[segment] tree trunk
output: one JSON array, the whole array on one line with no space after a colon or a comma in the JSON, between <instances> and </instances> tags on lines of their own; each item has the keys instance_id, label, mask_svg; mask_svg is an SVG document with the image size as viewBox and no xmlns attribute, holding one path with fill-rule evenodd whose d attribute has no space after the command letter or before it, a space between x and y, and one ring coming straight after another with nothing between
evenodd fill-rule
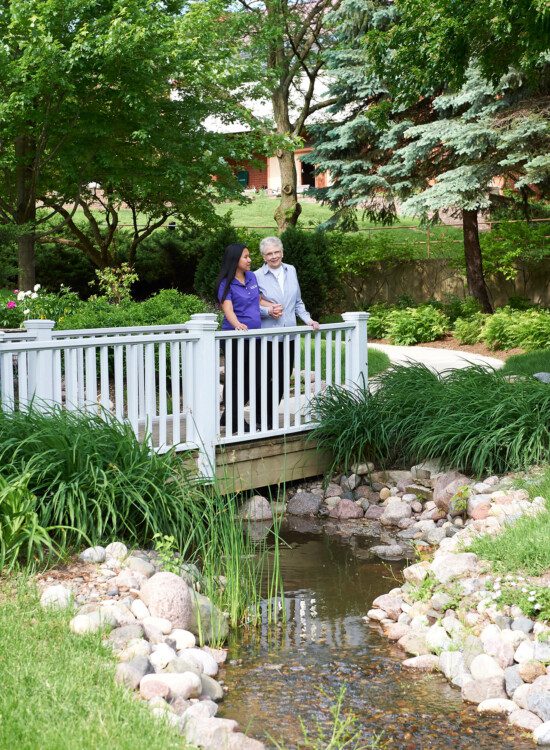
<instances>
[{"instance_id":1,"label":"tree trunk","mask_svg":"<svg viewBox=\"0 0 550 750\"><path fill-rule=\"evenodd\" d=\"M34 155L31 141L28 137L22 136L15 139L15 153L17 161L16 172L17 203L15 216L17 227L28 226L26 230L18 236L18 288L25 291L32 289L35 283L35 229L34 224L36 217L36 201L33 165Z\"/></svg>"},{"instance_id":2,"label":"tree trunk","mask_svg":"<svg viewBox=\"0 0 550 750\"><path fill-rule=\"evenodd\" d=\"M485 280L483 270L481 249L479 240L478 217L478 210L463 210L463 226L464 248L468 289L469 292L479 303L483 312L492 314L493 310Z\"/></svg>"},{"instance_id":3,"label":"tree trunk","mask_svg":"<svg viewBox=\"0 0 550 750\"><path fill-rule=\"evenodd\" d=\"M302 209L297 197L297 175L294 157L294 153L289 151L278 151L277 154L281 178L281 200L274 215L277 225L279 233L283 232L290 226L295 226Z\"/></svg>"}]
</instances>

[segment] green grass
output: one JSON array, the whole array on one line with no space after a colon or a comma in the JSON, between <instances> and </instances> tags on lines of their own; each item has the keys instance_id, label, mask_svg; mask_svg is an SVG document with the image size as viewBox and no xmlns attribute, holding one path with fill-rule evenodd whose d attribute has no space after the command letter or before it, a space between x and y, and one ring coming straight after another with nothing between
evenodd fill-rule
<instances>
[{"instance_id":1,"label":"green grass","mask_svg":"<svg viewBox=\"0 0 550 750\"><path fill-rule=\"evenodd\" d=\"M390 362L389 358L385 353L375 349L368 348L368 365L369 377L373 377L379 374L390 366ZM324 338L321 342L321 379L325 381L327 368L326 341ZM345 346L342 342L341 347L341 368L342 380L344 380L345 366ZM332 364L332 377L334 380L335 371L336 351L334 339L333 339L331 356ZM311 370L313 371L315 366L315 348L312 341L310 361ZM303 339L301 341L301 367L304 368L305 364L305 343Z\"/></svg>"},{"instance_id":2,"label":"green grass","mask_svg":"<svg viewBox=\"0 0 550 750\"><path fill-rule=\"evenodd\" d=\"M477 475L523 470L550 460L550 388L534 379L509 382L497 372L474 367L437 374L421 364L391 367L379 376L374 391L353 393L332 387L316 399L316 416L321 422L311 435L321 447L329 447L333 453L335 465L346 467L367 457L385 466L407 466L431 458L438 458L446 465Z\"/></svg>"},{"instance_id":3,"label":"green grass","mask_svg":"<svg viewBox=\"0 0 550 750\"><path fill-rule=\"evenodd\" d=\"M546 349L523 354L510 356L506 361L501 371L507 375L532 375L538 372L550 372L550 349Z\"/></svg>"},{"instance_id":4,"label":"green grass","mask_svg":"<svg viewBox=\"0 0 550 750\"><path fill-rule=\"evenodd\" d=\"M21 750L96 750L102 746L116 750L133 750L137 747L146 747L150 750L181 750L187 746L172 728L151 716L144 703L135 700L131 692L114 683L115 659L102 643L99 635L77 636L70 633L68 626L69 614L42 610L35 590L22 580L19 586L4 580L0 588L0 641L2 645L2 689L0 697L0 747Z\"/></svg>"},{"instance_id":5,"label":"green grass","mask_svg":"<svg viewBox=\"0 0 550 750\"><path fill-rule=\"evenodd\" d=\"M530 575L538 575L550 569L550 466L534 480L522 485L528 490L531 497L540 496L546 498L546 510L533 517L523 517L513 524L506 527L505 531L497 536L484 535L473 542L469 549L482 558L491 561L496 571L504 573L518 573Z\"/></svg>"}]
</instances>

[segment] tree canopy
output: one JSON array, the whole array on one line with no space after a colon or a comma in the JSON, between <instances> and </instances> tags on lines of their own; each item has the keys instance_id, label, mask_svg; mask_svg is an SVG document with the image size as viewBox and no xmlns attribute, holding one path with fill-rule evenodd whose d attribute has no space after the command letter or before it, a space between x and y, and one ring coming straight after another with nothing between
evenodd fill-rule
<instances>
[{"instance_id":1,"label":"tree canopy","mask_svg":"<svg viewBox=\"0 0 550 750\"><path fill-rule=\"evenodd\" d=\"M225 9L221 2L188 3L182 0L159 3L150 0L19 0L0 2L0 188L0 220L19 226L20 287L27 288L34 282L34 241L44 236L52 238L52 219L72 230L72 240L85 250L98 267L111 263L110 241L117 225L117 206L126 203L134 213L148 217L145 232L134 231L134 241L138 241L171 214L200 217L209 211L212 202L238 190L226 158L238 156L245 144L206 130L203 122L209 114L228 119L235 118L236 96L228 93L238 91L242 73L237 52L238 42L220 20ZM100 184L107 220L101 227L92 221L87 229L78 228L75 216L92 211L91 183ZM37 213L36 206L48 209Z\"/></svg>"}]
</instances>

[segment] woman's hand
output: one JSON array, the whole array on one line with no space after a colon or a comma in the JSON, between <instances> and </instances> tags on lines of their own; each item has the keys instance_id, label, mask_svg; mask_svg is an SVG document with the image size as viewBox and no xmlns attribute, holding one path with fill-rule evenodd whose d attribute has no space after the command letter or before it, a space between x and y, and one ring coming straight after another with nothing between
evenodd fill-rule
<instances>
[{"instance_id":1,"label":"woman's hand","mask_svg":"<svg viewBox=\"0 0 550 750\"><path fill-rule=\"evenodd\" d=\"M235 330L246 331L248 330L248 326L246 324L239 322L237 322L234 327Z\"/></svg>"},{"instance_id":2,"label":"woman's hand","mask_svg":"<svg viewBox=\"0 0 550 750\"><path fill-rule=\"evenodd\" d=\"M283 306L280 304L273 304L268 310L270 316L276 319L281 317L283 313Z\"/></svg>"}]
</instances>

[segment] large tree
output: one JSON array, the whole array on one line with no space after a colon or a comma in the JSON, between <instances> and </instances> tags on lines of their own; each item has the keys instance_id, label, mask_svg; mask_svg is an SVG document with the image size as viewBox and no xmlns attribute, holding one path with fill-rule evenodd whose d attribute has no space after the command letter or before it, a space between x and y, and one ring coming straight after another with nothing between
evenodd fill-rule
<instances>
[{"instance_id":1,"label":"large tree","mask_svg":"<svg viewBox=\"0 0 550 750\"><path fill-rule=\"evenodd\" d=\"M492 309L484 281L477 222L478 211L488 205L488 188L494 176L510 175L520 190L535 182L544 187L548 182L547 66L538 49L540 25L531 21L531 43L511 44L511 57L528 68L512 74L503 73L490 80L483 74L487 61L500 60L502 70L507 70L500 54L502 43L477 47L470 34L476 11L487 10L487 3L466 4L465 13L457 15L446 0L420 4L415 0L400 0L365 6L346 0L340 11L340 44L330 61L338 100L336 117L319 129L315 159L321 168L331 169L336 183L323 194L336 210L336 218L346 217L356 204L366 207L374 218L388 219L394 212L394 199L409 199L404 207L428 217L444 207L459 210L464 224L464 250L469 290L486 310ZM464 67L473 55L478 55L475 67Z\"/></svg>"},{"instance_id":2,"label":"large tree","mask_svg":"<svg viewBox=\"0 0 550 750\"><path fill-rule=\"evenodd\" d=\"M239 0L242 10L238 16L243 36L243 43L248 55L259 62L263 72L262 79L271 103L274 124L279 143L276 153L281 175L281 200L274 217L281 232L291 225L295 225L301 212L297 191L297 179L294 152L304 135L305 129L313 114L335 102L334 98L326 95L326 83L323 79L325 56L333 37L327 17L341 4L339 0Z\"/></svg>"},{"instance_id":3,"label":"large tree","mask_svg":"<svg viewBox=\"0 0 550 750\"><path fill-rule=\"evenodd\" d=\"M0 11L0 219L18 227L20 288L30 288L34 282L34 247L36 239L52 239L78 245L100 268L113 261L112 242L118 223L118 211L124 203L134 212L133 248L171 214L202 216L213 199L224 197L235 186L225 159L239 154L239 145L207 131L202 122L210 114L231 118L235 101L226 92L238 90L239 74L234 41L219 20L224 4L215 2L189 4L184 0L101 0L1 0ZM99 202L90 189L90 183L100 184ZM76 221L77 217L90 220L87 229ZM96 220L103 202L105 221ZM138 213L146 217L144 226L138 226Z\"/></svg>"}]
</instances>

